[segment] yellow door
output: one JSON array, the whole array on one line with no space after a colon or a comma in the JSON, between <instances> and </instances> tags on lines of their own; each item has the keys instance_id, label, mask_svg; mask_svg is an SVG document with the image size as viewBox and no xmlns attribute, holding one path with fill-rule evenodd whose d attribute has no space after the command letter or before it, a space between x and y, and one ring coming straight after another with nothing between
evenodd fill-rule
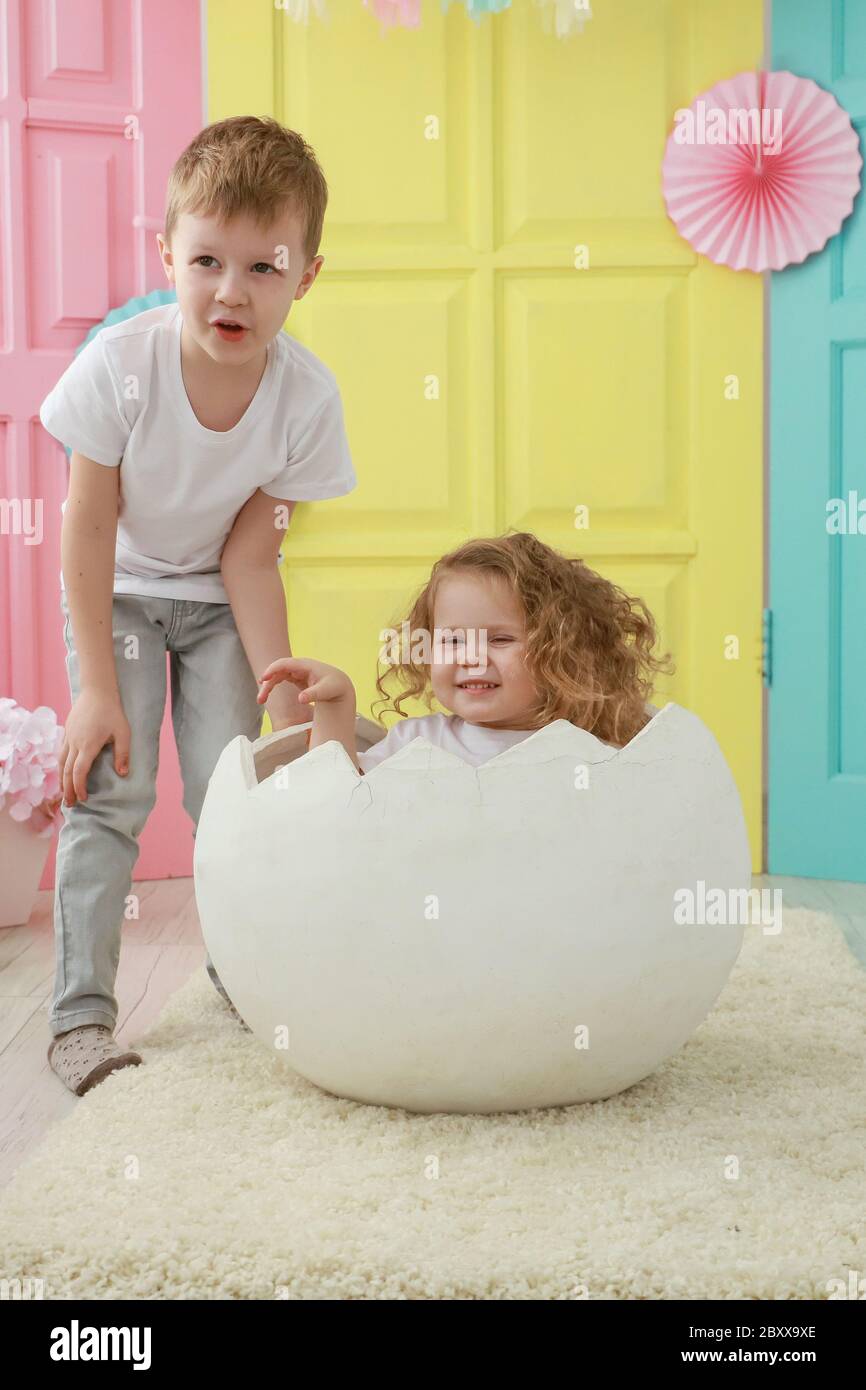
<instances>
[{"instance_id":1,"label":"yellow door","mask_svg":"<svg viewBox=\"0 0 866 1390\"><path fill-rule=\"evenodd\" d=\"M714 731L734 771L746 809L756 869L761 867L762 305L760 277L720 268L694 254L666 218L659 169L674 112L716 81L761 61L761 0L606 0L580 36L564 42L546 34L531 0L475 25L458 3L443 16L438 0L424 0L422 29L383 32L360 0L329 0L329 19L298 26L270 0L208 0L209 120L242 113L271 114L306 135L322 163L331 190L320 277L287 326L334 370L340 383L359 486L349 498L298 507L287 541L285 571L293 649L345 667L356 681L360 710L370 713L381 629L396 623L437 557L466 537L527 528L648 601L678 670L655 694L694 709Z\"/></svg>"}]
</instances>

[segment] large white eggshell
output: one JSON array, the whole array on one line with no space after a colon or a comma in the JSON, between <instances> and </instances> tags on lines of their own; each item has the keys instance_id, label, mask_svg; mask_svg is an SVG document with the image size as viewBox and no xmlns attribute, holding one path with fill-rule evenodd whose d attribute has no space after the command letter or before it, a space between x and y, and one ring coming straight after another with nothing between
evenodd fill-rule
<instances>
[{"instance_id":1,"label":"large white eggshell","mask_svg":"<svg viewBox=\"0 0 866 1390\"><path fill-rule=\"evenodd\" d=\"M210 782L195 841L195 884L204 940L222 982L254 1034L297 1072L336 1095L418 1111L489 1112L566 1104L611 1096L645 1077L688 1040L720 993L741 947L743 926L677 925L674 893L683 888L749 889L750 857L740 798L716 739L692 712L669 702L624 749L615 750L559 719L477 769L420 738L360 777L340 743L326 743L275 773L280 734L252 744L241 735L224 749ZM589 787L575 786L579 766L588 766ZM588 1028L588 1048L574 1046L580 1028Z\"/></svg>"}]
</instances>

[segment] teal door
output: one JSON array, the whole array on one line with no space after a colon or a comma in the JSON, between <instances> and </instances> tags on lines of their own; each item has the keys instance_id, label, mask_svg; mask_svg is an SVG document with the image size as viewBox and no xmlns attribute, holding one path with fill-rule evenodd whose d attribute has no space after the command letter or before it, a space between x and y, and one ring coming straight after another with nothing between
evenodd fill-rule
<instances>
[{"instance_id":1,"label":"teal door","mask_svg":"<svg viewBox=\"0 0 866 1390\"><path fill-rule=\"evenodd\" d=\"M840 234L803 264L773 274L770 299L770 558L771 660L769 699L768 867L771 873L866 881L866 216L862 191ZM835 95L861 134L866 122L866 0L777 0L773 5L772 67L811 78Z\"/></svg>"}]
</instances>

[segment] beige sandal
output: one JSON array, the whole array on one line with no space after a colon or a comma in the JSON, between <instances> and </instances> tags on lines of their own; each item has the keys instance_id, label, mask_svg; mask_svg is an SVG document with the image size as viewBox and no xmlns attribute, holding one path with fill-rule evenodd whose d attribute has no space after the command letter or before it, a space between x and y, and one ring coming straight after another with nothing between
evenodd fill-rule
<instances>
[{"instance_id":1,"label":"beige sandal","mask_svg":"<svg viewBox=\"0 0 866 1390\"><path fill-rule=\"evenodd\" d=\"M56 1036L50 1044L47 1055L51 1067L69 1089L80 1097L112 1072L127 1066L141 1064L143 1059L136 1051L120 1049L113 1036L112 1031L108 1026L91 1024L79 1026Z\"/></svg>"}]
</instances>

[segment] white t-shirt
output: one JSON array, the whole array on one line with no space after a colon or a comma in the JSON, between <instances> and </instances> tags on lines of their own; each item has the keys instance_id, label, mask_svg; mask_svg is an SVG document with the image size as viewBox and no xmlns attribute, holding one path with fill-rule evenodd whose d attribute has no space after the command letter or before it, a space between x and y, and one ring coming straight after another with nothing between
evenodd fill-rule
<instances>
[{"instance_id":1,"label":"white t-shirt","mask_svg":"<svg viewBox=\"0 0 866 1390\"><path fill-rule=\"evenodd\" d=\"M384 759L393 755L416 738L425 738L432 744L455 754L473 766L479 766L506 749L528 738L535 730L512 730L494 729L469 723L457 716L438 713L426 716L405 718L388 730L387 734L367 751L358 753L358 764L365 773Z\"/></svg>"},{"instance_id":2,"label":"white t-shirt","mask_svg":"<svg viewBox=\"0 0 866 1390\"><path fill-rule=\"evenodd\" d=\"M356 480L346 437L340 393L333 372L308 349L281 330L268 345L266 367L254 397L240 421L227 432L206 429L195 416L183 383L180 352L182 317L178 303L169 302L102 329L75 358L40 407L40 421L61 443L105 466L121 468L114 592L228 603L220 572L220 555L238 512L258 488L276 499L303 501L342 496L355 488Z\"/></svg>"},{"instance_id":3,"label":"white t-shirt","mask_svg":"<svg viewBox=\"0 0 866 1390\"><path fill-rule=\"evenodd\" d=\"M455 754L473 766L481 765L506 749L530 737L536 730L514 730L494 729L469 723L457 716L439 714L405 718L389 729L385 736L367 751L358 753L358 764L364 773L408 745L416 738L424 738L435 747L439 747ZM603 742L589 732L575 725L583 737L599 748L620 751L617 745ZM647 702L644 707L650 719L659 712L656 706Z\"/></svg>"}]
</instances>

